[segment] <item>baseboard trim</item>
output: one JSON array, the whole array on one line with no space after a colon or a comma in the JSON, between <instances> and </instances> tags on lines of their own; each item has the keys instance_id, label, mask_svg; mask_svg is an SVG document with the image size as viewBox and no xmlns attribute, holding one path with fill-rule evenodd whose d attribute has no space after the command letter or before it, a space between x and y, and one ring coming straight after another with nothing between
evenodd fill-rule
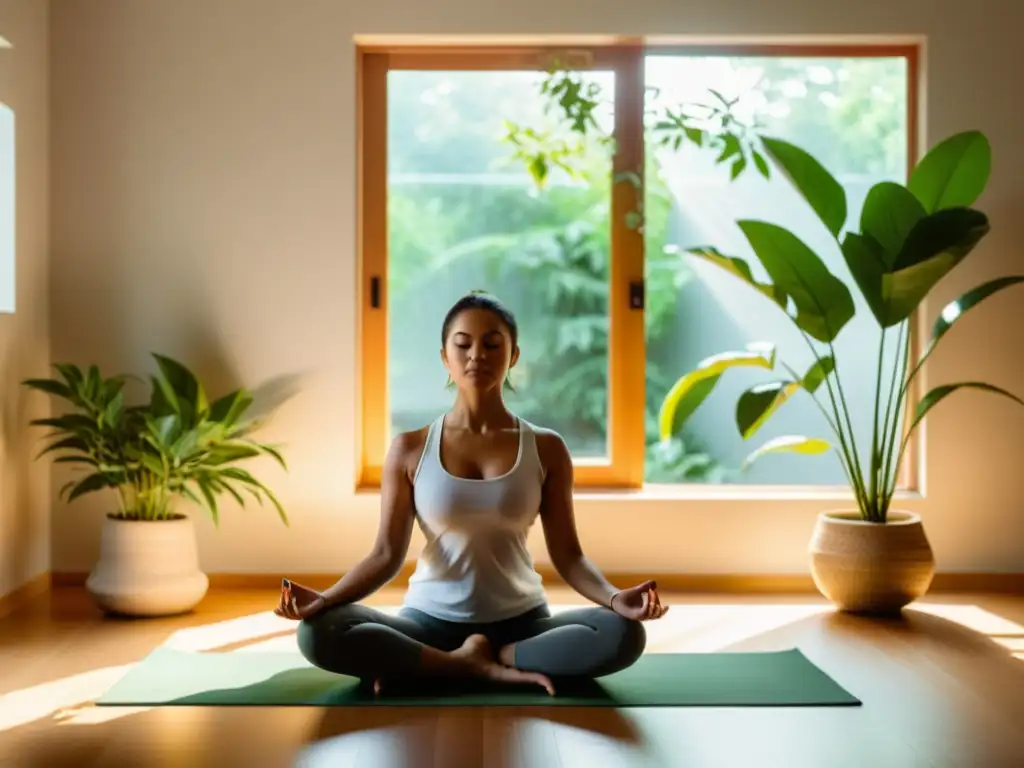
<instances>
[{"instance_id":1,"label":"baseboard trim","mask_svg":"<svg viewBox=\"0 0 1024 768\"><path fill-rule=\"evenodd\" d=\"M51 574L47 572L29 581L6 595L0 597L0 618L7 616L33 600L45 594L51 588Z\"/></svg>"},{"instance_id":2,"label":"baseboard trim","mask_svg":"<svg viewBox=\"0 0 1024 768\"><path fill-rule=\"evenodd\" d=\"M812 594L817 591L810 574L740 574L634 573L609 571L604 574L614 585L629 586L643 579L654 578L663 591L696 594ZM931 588L932 592L962 592L1024 594L1024 573L942 572L936 574ZM210 587L217 590L278 589L282 574L316 589L323 589L336 582L340 574L290 572L286 574L256 573L209 573ZM79 587L85 584L88 573L60 572L53 574L50 581L54 587ZM561 586L565 583L549 566L538 566L538 571L548 586ZM405 587L414 568L414 563L407 563L392 582L390 586Z\"/></svg>"}]
</instances>

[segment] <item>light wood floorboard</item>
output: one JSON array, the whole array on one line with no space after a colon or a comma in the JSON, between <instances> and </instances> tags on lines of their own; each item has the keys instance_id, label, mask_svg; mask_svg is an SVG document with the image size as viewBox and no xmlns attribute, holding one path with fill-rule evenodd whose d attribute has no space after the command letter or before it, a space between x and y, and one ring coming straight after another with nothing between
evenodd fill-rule
<instances>
[{"instance_id":1,"label":"light wood floorboard","mask_svg":"<svg viewBox=\"0 0 1024 768\"><path fill-rule=\"evenodd\" d=\"M624 710L597 708L408 708L224 707L100 708L91 703L129 667L159 645L222 651L260 644L269 648L293 648L292 624L272 615L275 593L261 590L214 590L194 613L180 617L139 621L103 618L80 588L62 587L0 621L0 766L35 768L142 766L157 768L406 766L514 768L647 766L777 766L811 768L949 766L1015 768L1024 762L1024 596L997 594L933 594L894 620L868 619L838 614L815 596L756 596L666 595L673 608L663 620L649 624L648 652L772 650L796 646L865 703L859 708L651 708ZM397 606L401 592L384 590L369 601L379 606ZM557 588L550 593L553 605L579 604L579 599Z\"/></svg>"}]
</instances>

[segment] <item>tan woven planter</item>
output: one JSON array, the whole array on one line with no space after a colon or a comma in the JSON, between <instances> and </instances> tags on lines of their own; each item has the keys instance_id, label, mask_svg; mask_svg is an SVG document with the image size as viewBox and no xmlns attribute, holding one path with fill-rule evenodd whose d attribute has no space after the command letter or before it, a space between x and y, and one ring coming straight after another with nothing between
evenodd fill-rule
<instances>
[{"instance_id":1,"label":"tan woven planter","mask_svg":"<svg viewBox=\"0 0 1024 768\"><path fill-rule=\"evenodd\" d=\"M886 524L864 522L857 511L837 511L820 514L809 545L811 575L820 592L841 610L859 613L894 613L927 593L935 572L934 556L919 516L903 511L890 511Z\"/></svg>"}]
</instances>

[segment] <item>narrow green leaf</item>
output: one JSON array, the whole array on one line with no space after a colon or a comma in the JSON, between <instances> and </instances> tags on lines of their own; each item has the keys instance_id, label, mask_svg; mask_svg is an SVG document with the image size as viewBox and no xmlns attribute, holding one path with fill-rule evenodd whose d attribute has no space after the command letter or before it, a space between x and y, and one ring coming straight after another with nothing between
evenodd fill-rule
<instances>
[{"instance_id":1,"label":"narrow green leaf","mask_svg":"<svg viewBox=\"0 0 1024 768\"><path fill-rule=\"evenodd\" d=\"M231 444L219 445L212 449L206 463L212 466L216 466L258 456L262 453L259 449L251 445L243 443L229 443Z\"/></svg>"},{"instance_id":2,"label":"narrow green leaf","mask_svg":"<svg viewBox=\"0 0 1024 768\"><path fill-rule=\"evenodd\" d=\"M805 374L802 381L802 385L804 389L813 394L835 369L835 361L831 355L826 355L818 358Z\"/></svg>"},{"instance_id":3,"label":"narrow green leaf","mask_svg":"<svg viewBox=\"0 0 1024 768\"><path fill-rule=\"evenodd\" d=\"M985 135L977 131L967 131L949 137L932 148L911 172L907 187L920 201L927 212L932 213L943 209L970 206L978 199L986 187L991 171L991 147Z\"/></svg>"},{"instance_id":4,"label":"narrow green leaf","mask_svg":"<svg viewBox=\"0 0 1024 768\"><path fill-rule=\"evenodd\" d=\"M162 477L165 473L165 467L160 457L149 453L142 453L140 456L140 462L145 469L157 476Z\"/></svg>"},{"instance_id":5,"label":"narrow green leaf","mask_svg":"<svg viewBox=\"0 0 1024 768\"><path fill-rule=\"evenodd\" d=\"M260 445L261 450L271 456L283 469L287 470L288 468L287 463L279 449L277 447L264 444Z\"/></svg>"},{"instance_id":6,"label":"narrow green leaf","mask_svg":"<svg viewBox=\"0 0 1024 768\"><path fill-rule=\"evenodd\" d=\"M691 127L684 127L683 129L686 137L698 147L703 147L704 139L704 132L699 129Z\"/></svg>"},{"instance_id":7,"label":"narrow green leaf","mask_svg":"<svg viewBox=\"0 0 1024 768\"><path fill-rule=\"evenodd\" d=\"M204 502L195 493L192 489L184 485L179 487L178 491L197 506L202 507Z\"/></svg>"},{"instance_id":8,"label":"narrow green leaf","mask_svg":"<svg viewBox=\"0 0 1024 768\"><path fill-rule=\"evenodd\" d=\"M752 155L755 166L759 173L766 179L770 179L770 172L768 164L763 155L755 149L752 151Z\"/></svg>"},{"instance_id":9,"label":"narrow green leaf","mask_svg":"<svg viewBox=\"0 0 1024 768\"><path fill-rule=\"evenodd\" d=\"M238 491L229 483L225 481L221 481L219 484L220 488L232 495L240 507L245 508L246 504L244 499Z\"/></svg>"},{"instance_id":10,"label":"narrow green leaf","mask_svg":"<svg viewBox=\"0 0 1024 768\"><path fill-rule=\"evenodd\" d=\"M154 415L168 415L172 414L179 415L184 413L183 406L179 401L170 382L162 376L150 376L150 380L152 389L151 396L150 412Z\"/></svg>"},{"instance_id":11,"label":"narrow green leaf","mask_svg":"<svg viewBox=\"0 0 1024 768\"><path fill-rule=\"evenodd\" d=\"M206 506L211 515L215 527L219 527L219 511L215 494L210 487L208 478L205 476L199 476L197 483L198 487L206 503Z\"/></svg>"},{"instance_id":12,"label":"narrow green leaf","mask_svg":"<svg viewBox=\"0 0 1024 768\"><path fill-rule=\"evenodd\" d=\"M57 380L45 379L29 379L22 382L23 386L73 401L75 397L74 393L69 386Z\"/></svg>"},{"instance_id":13,"label":"narrow green leaf","mask_svg":"<svg viewBox=\"0 0 1024 768\"><path fill-rule=\"evenodd\" d=\"M934 407L947 397L960 389L976 389L1004 396L1024 406L1024 400L1013 394L1001 388L986 383L969 381L938 386L929 391L921 400L916 407L913 420L907 433L907 437Z\"/></svg>"},{"instance_id":14,"label":"narrow green leaf","mask_svg":"<svg viewBox=\"0 0 1024 768\"><path fill-rule=\"evenodd\" d=\"M34 419L29 422L31 426L50 427L63 432L73 432L88 433L95 432L97 428L96 422L92 419L80 413L70 413L63 416Z\"/></svg>"},{"instance_id":15,"label":"narrow green leaf","mask_svg":"<svg viewBox=\"0 0 1024 768\"><path fill-rule=\"evenodd\" d=\"M665 397L660 410L659 419L659 430L661 439L666 440L671 438L713 390L723 372L734 367L758 367L771 370L775 363L775 346L768 344L752 344L747 350L723 353L709 357L699 363L695 369L680 378Z\"/></svg>"},{"instance_id":16,"label":"narrow green leaf","mask_svg":"<svg viewBox=\"0 0 1024 768\"><path fill-rule=\"evenodd\" d=\"M783 290L777 286L770 283L759 283L754 278L749 264L741 258L725 256L712 247L701 247L686 250L687 252L726 270L766 296L780 307L786 309L788 302L788 298Z\"/></svg>"},{"instance_id":17,"label":"narrow green leaf","mask_svg":"<svg viewBox=\"0 0 1024 768\"><path fill-rule=\"evenodd\" d=\"M903 247L908 236L918 222L926 216L926 212L920 202L909 190L897 183L885 181L874 185L868 192L861 212L861 228L864 234L869 235L881 246L886 256L887 267L891 267Z\"/></svg>"},{"instance_id":18,"label":"narrow green leaf","mask_svg":"<svg viewBox=\"0 0 1024 768\"><path fill-rule=\"evenodd\" d=\"M797 312L795 323L809 335L821 342L832 342L855 313L855 306L849 290L843 282L830 272L818 256L796 236L784 228L766 222L747 220L737 223L774 283L792 298Z\"/></svg>"},{"instance_id":19,"label":"narrow green leaf","mask_svg":"<svg viewBox=\"0 0 1024 768\"><path fill-rule=\"evenodd\" d=\"M837 238L845 223L847 215L847 203L845 191L839 183L815 158L802 149L788 142L775 138L761 137L762 143L768 155L781 169L784 174L809 204L829 231Z\"/></svg>"},{"instance_id":20,"label":"narrow green leaf","mask_svg":"<svg viewBox=\"0 0 1024 768\"><path fill-rule=\"evenodd\" d=\"M154 354L153 356L157 362L165 382L173 390L175 398L179 403L187 403L193 415L204 413L210 407L203 388L194 374L183 364L178 361L164 355Z\"/></svg>"},{"instance_id":21,"label":"narrow green leaf","mask_svg":"<svg viewBox=\"0 0 1024 768\"><path fill-rule=\"evenodd\" d=\"M716 164L721 164L735 155L741 154L742 147L737 136L731 133L726 133L721 137L723 145L720 155L716 158Z\"/></svg>"},{"instance_id":22,"label":"narrow green leaf","mask_svg":"<svg viewBox=\"0 0 1024 768\"><path fill-rule=\"evenodd\" d=\"M831 446L827 441L819 438L811 438L800 436L783 436L768 441L746 457L740 470L745 470L755 461L763 456L771 453L786 452L791 452L808 455L820 454L829 450Z\"/></svg>"},{"instance_id":23,"label":"narrow green leaf","mask_svg":"<svg viewBox=\"0 0 1024 768\"><path fill-rule=\"evenodd\" d=\"M268 497L278 513L281 520L286 526L290 527L290 522L283 506L280 501L270 489L261 484L261 491Z\"/></svg>"},{"instance_id":24,"label":"narrow green leaf","mask_svg":"<svg viewBox=\"0 0 1024 768\"><path fill-rule=\"evenodd\" d=\"M72 450L79 451L85 454L90 454L90 446L81 437L75 436L71 436L60 440L49 445L39 452L35 458L38 459L52 452L60 450Z\"/></svg>"},{"instance_id":25,"label":"narrow green leaf","mask_svg":"<svg viewBox=\"0 0 1024 768\"><path fill-rule=\"evenodd\" d=\"M95 467L99 466L96 461L90 457L86 456L61 456L54 459L55 464L65 463L70 464L83 464Z\"/></svg>"},{"instance_id":26,"label":"narrow green leaf","mask_svg":"<svg viewBox=\"0 0 1024 768\"><path fill-rule=\"evenodd\" d=\"M161 447L169 448L179 435L181 431L181 419L175 414L170 414L150 421L150 431L153 436L156 437Z\"/></svg>"},{"instance_id":27,"label":"narrow green leaf","mask_svg":"<svg viewBox=\"0 0 1024 768\"><path fill-rule=\"evenodd\" d=\"M84 386L86 378L85 374L79 366L68 363L55 363L53 367L59 372L71 389L77 390Z\"/></svg>"},{"instance_id":28,"label":"narrow green leaf","mask_svg":"<svg viewBox=\"0 0 1024 768\"><path fill-rule=\"evenodd\" d=\"M105 475L100 473L94 473L89 475L77 483L71 490L66 502L70 503L83 495L110 487L111 484Z\"/></svg>"},{"instance_id":29,"label":"narrow green leaf","mask_svg":"<svg viewBox=\"0 0 1024 768\"><path fill-rule=\"evenodd\" d=\"M1024 282L1024 276L1009 276L995 279L978 286L962 295L957 299L947 304L940 313L933 326L932 337L923 358L927 358L935 348L939 341L963 315L989 297L1008 287Z\"/></svg>"},{"instance_id":30,"label":"narrow green leaf","mask_svg":"<svg viewBox=\"0 0 1024 768\"><path fill-rule=\"evenodd\" d=\"M211 421L218 422L230 426L237 422L253 403L255 399L245 390L239 390L223 396L215 401L210 407L208 417Z\"/></svg>"},{"instance_id":31,"label":"narrow green leaf","mask_svg":"<svg viewBox=\"0 0 1024 768\"><path fill-rule=\"evenodd\" d=\"M118 391L108 403L104 411L103 418L107 425L114 425L118 424L123 413L125 400L123 392Z\"/></svg>"}]
</instances>

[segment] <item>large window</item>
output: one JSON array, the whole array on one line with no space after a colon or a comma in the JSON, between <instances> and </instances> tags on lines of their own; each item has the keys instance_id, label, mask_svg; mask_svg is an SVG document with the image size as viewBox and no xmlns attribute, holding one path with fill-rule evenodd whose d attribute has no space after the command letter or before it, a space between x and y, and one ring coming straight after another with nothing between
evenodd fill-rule
<instances>
[{"instance_id":1,"label":"large window","mask_svg":"<svg viewBox=\"0 0 1024 768\"><path fill-rule=\"evenodd\" d=\"M741 473L738 466L751 448L734 427L736 396L771 373L731 371L678 439L659 441L655 422L662 399L678 377L707 355L767 339L799 367L807 352L800 337L771 306L751 299L748 287L684 254L686 248L708 244L757 264L734 222L740 218L762 218L783 224L817 250L832 270L848 280L844 261L812 213L781 176L738 167L698 138L697 119L714 135L716 114L792 142L812 152L844 185L854 222L869 186L883 179L903 180L912 156L914 51L888 48L741 50L604 47L587 49L362 50L361 60L361 181L362 485L377 484L385 449L395 433L421 426L452 405L440 356L442 318L453 301L472 288L493 291L516 312L521 324L521 360L513 372L509 406L525 419L560 431L576 459L577 486L630 488L650 484L842 485L845 479L837 457L778 456ZM870 387L856 385L856 364L863 362L866 383L877 360L878 332L869 312L860 311L837 341L837 352L851 369L854 412L869 426ZM794 397L758 435L759 440L786 433L826 433L814 403ZM578 97L587 131L562 132L551 111L568 91ZM665 118L685 117L686 130L666 131Z\"/></svg>"}]
</instances>

